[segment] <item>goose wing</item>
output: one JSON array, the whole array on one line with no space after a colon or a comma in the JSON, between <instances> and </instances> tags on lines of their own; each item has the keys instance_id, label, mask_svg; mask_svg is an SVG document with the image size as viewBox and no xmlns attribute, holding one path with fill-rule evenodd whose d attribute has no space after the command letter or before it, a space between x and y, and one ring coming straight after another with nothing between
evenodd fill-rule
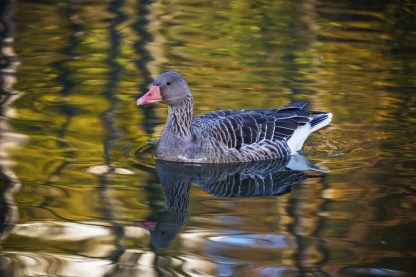
<instances>
[{"instance_id":1,"label":"goose wing","mask_svg":"<svg viewBox=\"0 0 416 277\"><path fill-rule=\"evenodd\" d=\"M286 140L290 138L298 127L310 122L310 113L304 110L308 103L293 103L278 109L268 110L244 110L238 111L224 110L208 113L194 119L193 123L194 131L207 138L222 142L231 148L239 149L243 146L253 144L265 140L275 141L282 140Z\"/></svg>"}]
</instances>

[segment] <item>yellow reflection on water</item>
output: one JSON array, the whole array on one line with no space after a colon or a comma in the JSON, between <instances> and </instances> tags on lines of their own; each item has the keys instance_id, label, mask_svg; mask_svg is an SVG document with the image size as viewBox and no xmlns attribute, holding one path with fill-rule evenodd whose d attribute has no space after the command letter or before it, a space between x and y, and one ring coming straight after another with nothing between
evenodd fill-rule
<instances>
[{"instance_id":1,"label":"yellow reflection on water","mask_svg":"<svg viewBox=\"0 0 416 277\"><path fill-rule=\"evenodd\" d=\"M415 99L414 8L408 1L383 1L360 3L353 1L331 3L323 1L176 1L172 2L127 0L101 1L67 1L48 3L41 1L19 1L14 19L17 29L13 45L21 63L17 69L1 71L9 78L16 74L18 82L9 86L25 95L7 107L2 104L1 137L2 154L7 153L7 166L0 165L2 173L12 170L22 189L12 195L12 202L2 201L3 207L19 209L19 218L2 243L2 258L7 257L3 271L24 275L44 275L99 276L115 274L184 275L265 276L308 273L357 276L364 272L370 276L383 272L388 276L406 276L415 270L411 229L414 224L414 138ZM310 101L312 110L332 111L334 120L331 126L313 135L305 145L305 155L330 173L322 175L316 174L293 186L291 192L280 196L236 199L225 199L208 193L199 186L191 185L188 206L175 227L177 232L167 249L154 249L150 230L156 221L167 218L166 191L155 171L153 157L149 154L137 163L136 151L161 134L168 109L161 104L143 109L135 107L135 99L145 91L156 75L165 70L178 70L187 77L195 98L195 115L218 109L272 108L294 101ZM8 192L2 178L2 193Z\"/></svg>"}]
</instances>

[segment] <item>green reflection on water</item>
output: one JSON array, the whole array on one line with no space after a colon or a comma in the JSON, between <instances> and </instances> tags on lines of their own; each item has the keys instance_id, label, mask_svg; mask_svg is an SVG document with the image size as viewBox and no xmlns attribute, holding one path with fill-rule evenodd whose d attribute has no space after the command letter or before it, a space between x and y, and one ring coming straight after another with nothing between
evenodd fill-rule
<instances>
[{"instance_id":1,"label":"green reflection on water","mask_svg":"<svg viewBox=\"0 0 416 277\"><path fill-rule=\"evenodd\" d=\"M3 134L0 140L10 163L1 163L3 192L9 192L12 184L21 184L19 191L11 194L20 216L2 242L2 255L9 258L3 271L23 275L48 274L83 275L82 271L74 271L75 259L99 277L105 273L160 274L160 269L187 274L192 271L214 275L270 276L277 272L300 273L314 272L353 276L366 269L386 268L390 274L409 275L415 271L413 233L415 225L415 146L414 141L416 106L415 6L409 1L254 1L176 1L172 2L119 0L79 2L19 1L15 17L17 28L13 43L2 43L2 56L10 55L4 49L11 45L21 62L15 74L9 67L2 68L2 76L14 75L18 82L3 81L3 86L24 94L9 106L15 110L1 120ZM218 109L271 108L297 100L310 101L314 110L330 111L335 115L331 126L313 135L305 145L305 153L320 166L331 171L326 176L311 178L294 186L291 193L285 195L231 200L211 196L195 185L191 187L187 222L167 249L157 250L149 246L149 232L134 223L138 221L154 222L164 213L164 194L155 170L145 162L135 162L134 152L161 133L167 110L163 105L138 110L134 99L143 92L158 73L171 69L180 71L187 77L194 95L196 115ZM270 239L281 244L273 248L263 246ZM10 170L16 175L17 181L7 175ZM13 147L5 147L11 141L16 142ZM12 110L2 108L2 115Z\"/></svg>"}]
</instances>

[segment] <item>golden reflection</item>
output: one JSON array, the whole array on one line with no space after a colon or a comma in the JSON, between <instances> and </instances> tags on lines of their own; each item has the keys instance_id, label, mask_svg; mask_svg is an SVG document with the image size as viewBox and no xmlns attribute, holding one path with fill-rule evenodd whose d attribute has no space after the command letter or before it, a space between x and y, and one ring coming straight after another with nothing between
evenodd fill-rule
<instances>
[{"instance_id":1,"label":"golden reflection","mask_svg":"<svg viewBox=\"0 0 416 277\"><path fill-rule=\"evenodd\" d=\"M42 1L20 1L16 12L17 36L2 36L2 102L0 122L0 165L3 178L2 192L6 218L10 223L3 234L2 255L9 260L8 266L21 275L71 275L76 276L188 274L251 276L321 274L358 276L363 272L391 272L404 275L412 271L414 208L414 182L415 64L414 7L409 0L357 2L349 0L331 3L318 0L286 1L153 1L123 0L82 2L73 0L54 3ZM297 100L310 101L313 109L332 111L335 122L328 128L310 138L305 147L305 155L313 158L319 166L331 172L324 177L313 176L293 186L289 195L227 200L216 197L195 186L190 186L185 214L176 214L176 227L171 229L170 246L162 251L151 247L152 235L142 227L148 227L159 218L166 226L174 213L167 208L159 178L147 161L137 164L133 152L151 139L157 139L163 128L166 106L156 106L148 110L136 108L134 98L143 93L154 76L165 70L178 70L188 77L196 102L196 115L218 109L271 108ZM4 9L6 1L0 5L6 20L11 18L10 10ZM18 63L14 52L18 52L21 65L16 73ZM391 271L377 271L378 266Z\"/></svg>"},{"instance_id":2,"label":"golden reflection","mask_svg":"<svg viewBox=\"0 0 416 277\"><path fill-rule=\"evenodd\" d=\"M0 241L1 245L0 252L0 275L11 275L14 271L11 262L5 253L2 246L13 231L19 219L19 210L15 200L15 195L21 187L21 183L13 168L16 162L10 154L13 149L19 149L21 145L27 142L27 136L16 131L9 122L18 117L18 113L13 107L14 102L23 94L14 88L16 81L16 73L19 63L18 58L14 50L15 27L12 18L16 5L15 1L6 1L0 5Z\"/></svg>"}]
</instances>

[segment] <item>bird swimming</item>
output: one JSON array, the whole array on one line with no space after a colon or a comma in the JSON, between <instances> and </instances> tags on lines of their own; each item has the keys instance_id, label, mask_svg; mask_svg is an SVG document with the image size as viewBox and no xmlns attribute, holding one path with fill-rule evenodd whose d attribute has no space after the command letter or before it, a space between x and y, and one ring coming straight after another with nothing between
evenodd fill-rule
<instances>
[{"instance_id":1,"label":"bird swimming","mask_svg":"<svg viewBox=\"0 0 416 277\"><path fill-rule=\"evenodd\" d=\"M296 102L279 108L259 110L218 110L193 118L193 97L186 80L179 72L169 71L159 75L148 92L137 100L137 105L151 104L160 102L168 105L168 115L165 127L157 146L156 151L157 159L176 162L197 163L234 163L258 161L290 156L298 154L308 136L313 132L324 127L330 123L332 118L332 113L326 112L312 112L306 110L308 102Z\"/></svg>"}]
</instances>

